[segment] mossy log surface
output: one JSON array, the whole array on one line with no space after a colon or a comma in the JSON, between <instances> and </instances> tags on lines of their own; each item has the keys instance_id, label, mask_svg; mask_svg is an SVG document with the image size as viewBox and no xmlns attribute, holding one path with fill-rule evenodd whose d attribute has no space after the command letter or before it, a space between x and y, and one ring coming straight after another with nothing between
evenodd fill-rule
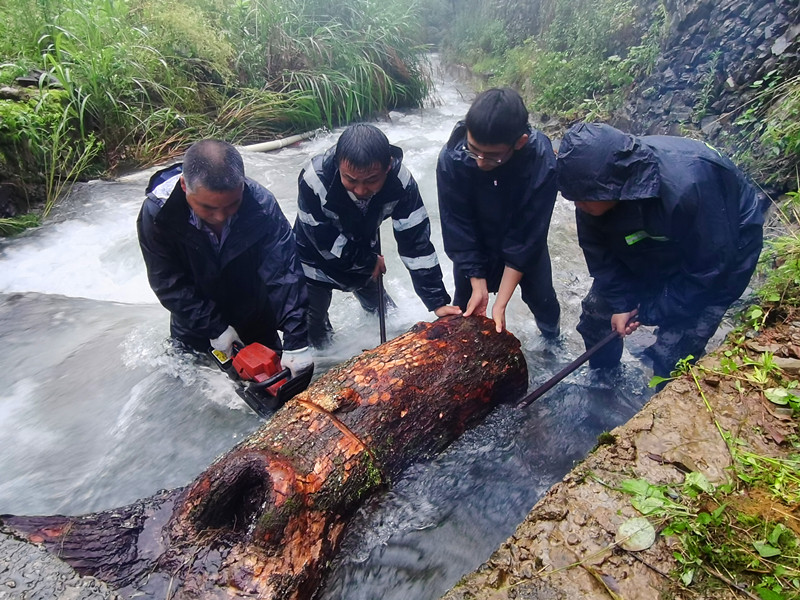
<instances>
[{"instance_id":1,"label":"mossy log surface","mask_svg":"<svg viewBox=\"0 0 800 600\"><path fill-rule=\"evenodd\" d=\"M431 323L419 323L408 332L327 372L304 392L290 401L254 434L220 458L185 489L160 494L120 509L78 517L1 517L7 532L45 546L83 574L96 576L131 596L138 592L162 598L168 585L170 598L244 598L298 599L311 597L320 584L326 568L337 549L348 520L365 498L385 487L410 464L438 453L500 402L518 399L527 387L527 370L518 340L508 333L497 334L491 319L450 317Z\"/></svg>"}]
</instances>

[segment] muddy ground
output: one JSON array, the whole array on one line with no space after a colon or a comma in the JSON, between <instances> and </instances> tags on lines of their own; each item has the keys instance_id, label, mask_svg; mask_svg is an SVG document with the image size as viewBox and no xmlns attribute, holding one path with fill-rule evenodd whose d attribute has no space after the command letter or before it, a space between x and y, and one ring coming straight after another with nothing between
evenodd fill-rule
<instances>
[{"instance_id":1,"label":"muddy ground","mask_svg":"<svg viewBox=\"0 0 800 600\"><path fill-rule=\"evenodd\" d=\"M611 599L638 600L758 597L740 589L735 590L721 573L717 586L706 592L678 585L672 540L659 535L651 548L637 552L625 551L614 542L618 527L629 518L642 516L631 506L631 496L613 489L624 479L641 478L653 484L681 484L687 471L699 471L715 484L730 480L732 457L714 421L757 453L773 457L796 453L786 439L796 433L797 422L763 396L759 387L739 378L741 390L735 388L735 379L701 372L698 386L689 375L682 375L649 401L637 416L611 432L615 440L598 448L547 493L509 539L480 568L465 577L443 600L502 600ZM797 379L800 369L800 321L777 324L746 343L747 352L757 358L765 349L774 353L786 379ZM795 525L800 521L800 506L784 507L771 506L770 499L741 498L766 517L772 511L788 512ZM699 363L713 368L730 346L729 342Z\"/></svg>"}]
</instances>

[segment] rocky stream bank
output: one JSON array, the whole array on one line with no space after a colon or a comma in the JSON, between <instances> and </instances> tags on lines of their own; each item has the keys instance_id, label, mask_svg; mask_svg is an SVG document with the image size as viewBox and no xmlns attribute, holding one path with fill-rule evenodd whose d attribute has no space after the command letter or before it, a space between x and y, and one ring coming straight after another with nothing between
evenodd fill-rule
<instances>
[{"instance_id":1,"label":"rocky stream bank","mask_svg":"<svg viewBox=\"0 0 800 600\"><path fill-rule=\"evenodd\" d=\"M748 357L760 365L766 352L772 357L784 381L796 380L800 374L800 321L788 320L772 326L741 345L729 339L718 349L701 360L693 371L677 378L651 399L633 419L612 431L593 452L540 500L510 538L480 568L465 577L442 600L509 600L612 599L621 600L762 598L749 590L747 573L726 574L707 568L702 585L683 585L677 575L680 565L676 557L676 537L657 534L651 546L641 550L627 550L619 528L630 519L642 516L633 506L631 494L621 491L623 480L644 480L656 486L681 486L689 473L700 473L713 485L737 482L730 445L723 435L735 440L737 451L773 458L796 458L797 420L786 410L769 401L764 394L766 384L757 382L745 372L731 376L720 375L720 365L731 355L739 356L738 363L746 366ZM784 504L756 489L744 486L728 497L738 512L778 523L800 534L800 503ZM664 522L650 518L657 532Z\"/></svg>"}]
</instances>

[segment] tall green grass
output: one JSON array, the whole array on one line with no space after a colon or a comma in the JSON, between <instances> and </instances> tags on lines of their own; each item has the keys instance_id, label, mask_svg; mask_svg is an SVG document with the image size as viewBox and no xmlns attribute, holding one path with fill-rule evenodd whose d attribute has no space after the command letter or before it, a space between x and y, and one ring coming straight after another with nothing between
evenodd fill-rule
<instances>
[{"instance_id":1,"label":"tall green grass","mask_svg":"<svg viewBox=\"0 0 800 600\"><path fill-rule=\"evenodd\" d=\"M0 166L15 171L20 179L39 178L57 195L66 184L97 168L107 169L148 164L177 152L198 138L214 136L240 144L366 118L401 106L419 106L429 90L417 1L343 0L335 3L322 0L8 0L0 14L0 86L33 69L43 72L37 101L27 107L29 116L0 124L0 157L28 156L21 166L15 157ZM58 108L43 119L36 115L38 105ZM0 100L0 116L10 101ZM21 147L20 138L30 138Z\"/></svg>"},{"instance_id":2,"label":"tall green grass","mask_svg":"<svg viewBox=\"0 0 800 600\"><path fill-rule=\"evenodd\" d=\"M774 69L752 85L755 94L738 108L735 124L741 128L737 145L740 149L735 158L760 180L784 188L798 185L797 174L800 167L800 75L787 76Z\"/></svg>"},{"instance_id":3,"label":"tall green grass","mask_svg":"<svg viewBox=\"0 0 800 600\"><path fill-rule=\"evenodd\" d=\"M476 70L491 75L490 85L510 85L520 90L529 105L542 112L565 115L570 118L608 112L621 104L625 93L637 76L649 71L657 57L664 29L665 13L663 7L654 14L642 15L637 0L541 0L530 2L503 0L490 4L469 0L454 3L453 25L444 37L442 48L446 60L464 63ZM528 37L524 39L522 24L527 24Z\"/></svg>"}]
</instances>

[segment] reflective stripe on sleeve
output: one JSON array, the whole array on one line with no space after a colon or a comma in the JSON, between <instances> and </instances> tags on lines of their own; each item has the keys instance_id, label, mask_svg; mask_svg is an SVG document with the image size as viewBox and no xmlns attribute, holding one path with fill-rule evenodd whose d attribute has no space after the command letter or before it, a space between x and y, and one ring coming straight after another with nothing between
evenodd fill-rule
<instances>
[{"instance_id":1,"label":"reflective stripe on sleeve","mask_svg":"<svg viewBox=\"0 0 800 600\"><path fill-rule=\"evenodd\" d=\"M400 257L402 261L409 270L416 270L432 268L439 265L438 257L435 252L428 254L430 255L413 258L402 256Z\"/></svg>"},{"instance_id":2,"label":"reflective stripe on sleeve","mask_svg":"<svg viewBox=\"0 0 800 600\"><path fill-rule=\"evenodd\" d=\"M427 211L424 206L422 206L413 212L406 219L393 219L393 227L395 231L403 231L412 228L428 219Z\"/></svg>"},{"instance_id":3,"label":"reflective stripe on sleeve","mask_svg":"<svg viewBox=\"0 0 800 600\"><path fill-rule=\"evenodd\" d=\"M333 245L331 249L331 254L337 258L341 258L341 255L345 245L347 244L348 240L343 234L339 234Z\"/></svg>"}]
</instances>

